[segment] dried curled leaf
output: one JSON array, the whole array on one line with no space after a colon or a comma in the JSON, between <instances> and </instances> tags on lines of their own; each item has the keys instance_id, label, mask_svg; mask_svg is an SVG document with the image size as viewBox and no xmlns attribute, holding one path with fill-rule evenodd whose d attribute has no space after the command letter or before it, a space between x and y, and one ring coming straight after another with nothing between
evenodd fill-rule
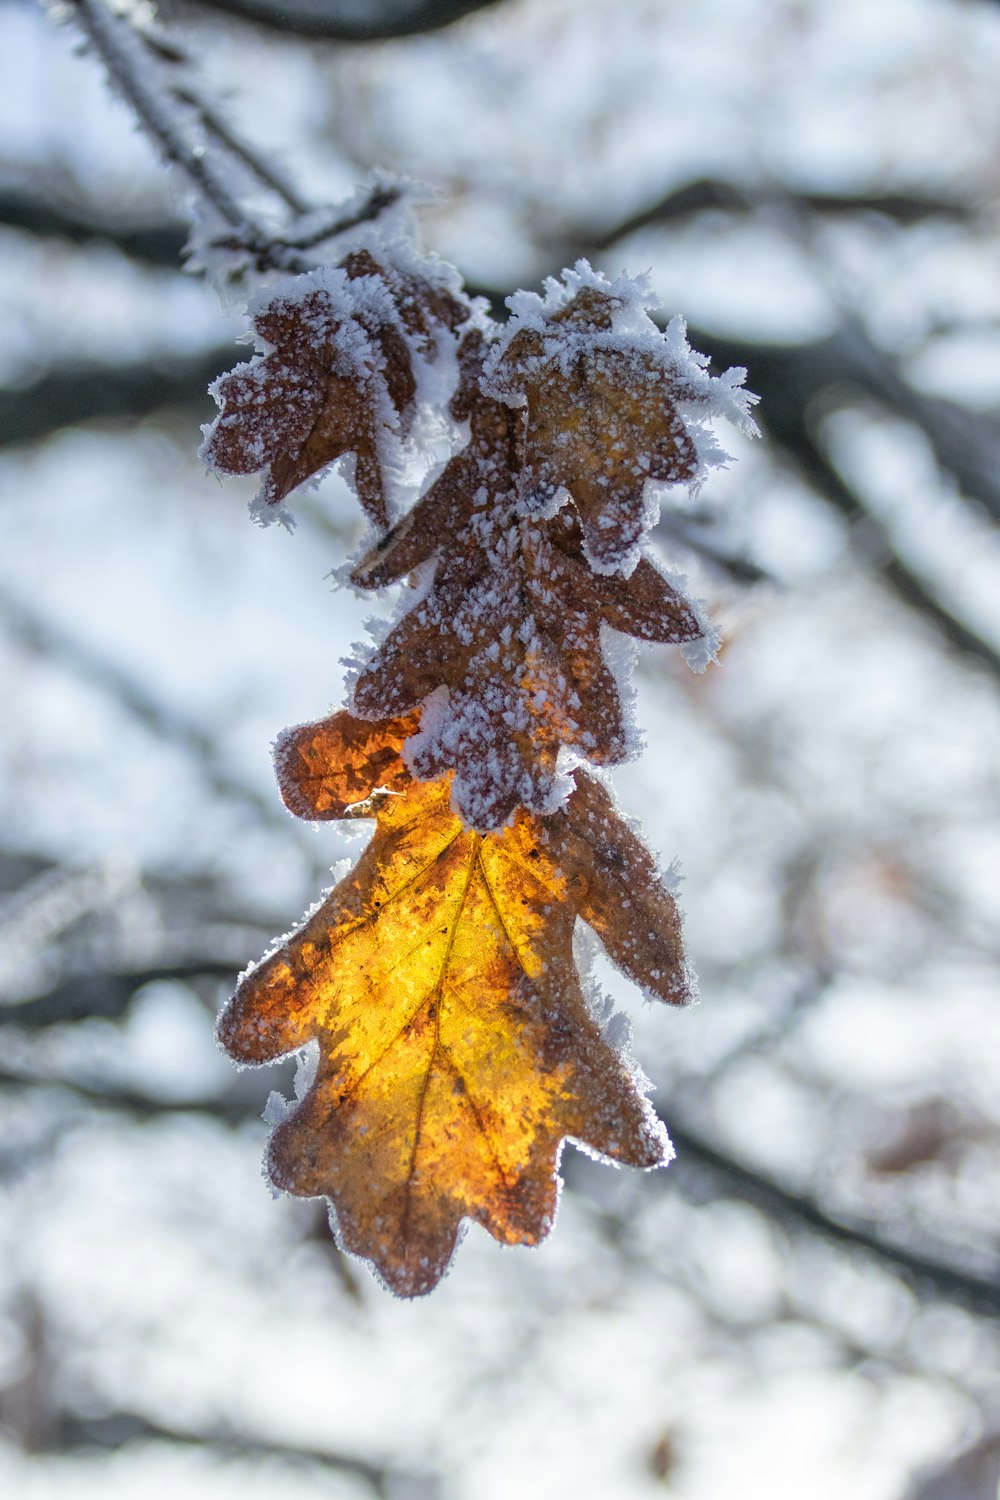
<instances>
[{"instance_id":1,"label":"dried curled leaf","mask_svg":"<svg viewBox=\"0 0 1000 1500\"><path fill-rule=\"evenodd\" d=\"M600 766L625 760L629 744L617 679L606 661L603 626L649 642L691 642L705 629L695 608L646 557L629 574L595 574L585 558L580 519L571 505L552 516L526 512L518 488L521 471L521 415L484 394L479 382L485 345L476 333L462 344L462 379L452 412L470 420L470 440L416 507L354 570L354 581L370 587L394 581L439 552L433 582L418 603L408 610L361 671L354 688L355 711L375 719L391 718L416 708L440 688L448 689L425 710L421 732L408 745L407 758L416 775L429 780L454 770L453 805L466 822L483 831L501 826L518 807L549 813L560 798L557 758L563 747Z\"/></svg>"},{"instance_id":2,"label":"dried curled leaf","mask_svg":"<svg viewBox=\"0 0 1000 1500\"><path fill-rule=\"evenodd\" d=\"M281 289L255 310L254 327L263 352L218 380L212 391L222 411L203 444L202 456L213 469L228 474L264 473L260 499L267 505L278 505L291 491L343 455L355 454L354 486L361 506L380 528L389 524L384 468L393 439L404 435L417 395L417 360L435 354L435 330L456 328L468 315L468 304L432 282L417 282L377 263L369 253L349 255L339 268L318 270Z\"/></svg>"},{"instance_id":3,"label":"dried curled leaf","mask_svg":"<svg viewBox=\"0 0 1000 1500\"><path fill-rule=\"evenodd\" d=\"M273 1132L267 1164L275 1185L297 1195L329 1197L343 1248L371 1260L391 1289L406 1297L430 1291L447 1268L465 1218L478 1222L503 1243L536 1244L546 1236L556 1210L560 1142L570 1136L615 1161L648 1168L668 1160L670 1146L630 1072L602 1035L586 1004L572 958L572 931L578 913L597 931L611 956L636 980L673 1004L690 998L677 909L642 844L619 818L602 786L584 776L563 811L544 820L523 812L502 832L482 837L451 812L447 782L413 783L399 754L413 721L373 725L343 713L285 735L276 756L282 793L293 812L315 818L375 815L377 831L358 865L296 934L243 980L220 1022L219 1035L230 1054L243 1062L263 1063L318 1041L319 1069L305 1097Z\"/></svg>"}]
</instances>

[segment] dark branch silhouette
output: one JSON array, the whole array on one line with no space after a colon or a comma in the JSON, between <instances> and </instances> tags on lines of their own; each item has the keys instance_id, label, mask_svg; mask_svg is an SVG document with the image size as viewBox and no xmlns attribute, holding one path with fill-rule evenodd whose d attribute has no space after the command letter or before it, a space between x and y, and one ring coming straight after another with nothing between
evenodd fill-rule
<instances>
[{"instance_id":1,"label":"dark branch silhouette","mask_svg":"<svg viewBox=\"0 0 1000 1500\"><path fill-rule=\"evenodd\" d=\"M684 1172L685 1164L711 1173L718 1187L754 1205L776 1222L789 1230L809 1231L846 1248L858 1250L878 1260L912 1286L918 1294L938 1296L971 1309L991 1319L1000 1317L1000 1270L992 1276L980 1274L888 1239L875 1223L862 1223L836 1217L810 1196L792 1191L757 1169L753 1169L688 1125L680 1124L670 1111L667 1125L679 1155L671 1170Z\"/></svg>"},{"instance_id":2,"label":"dark branch silhouette","mask_svg":"<svg viewBox=\"0 0 1000 1500\"><path fill-rule=\"evenodd\" d=\"M856 342L837 335L814 344L770 345L733 340L701 329L690 330L694 345L710 354L719 368L741 363L749 369L748 384L763 397L759 415L766 432L814 490L851 520L864 520L870 538L877 536L879 545L866 562L883 576L899 598L933 624L955 649L970 656L1000 677L1000 652L954 612L900 555L866 500L839 475L814 435L818 404L826 393L862 389L866 396L878 391L867 365L856 363L851 352ZM0 392L0 446L37 440L60 427L96 419L136 419L168 405L193 406L192 420L206 421L213 413L206 386L232 364L232 350L221 348L191 359L115 366L94 366L52 373L25 390ZM921 396L906 389L899 394L900 414L918 422L933 442L936 433L948 455L976 485L979 500L1000 508L998 481L986 468L986 453L995 440L991 425L940 399ZM978 463L950 441L956 417L975 426L983 459ZM697 531L690 529L682 540L698 551ZM493 292L494 305L502 305L502 294ZM724 568L724 556L713 558Z\"/></svg>"},{"instance_id":3,"label":"dark branch silhouette","mask_svg":"<svg viewBox=\"0 0 1000 1500\"><path fill-rule=\"evenodd\" d=\"M700 178L674 188L658 200L600 231L583 223L570 228L566 241L583 253L607 250L615 243L645 229L680 222L703 213L715 211L744 214L764 208L792 205L797 209L828 217L844 217L860 214L875 214L906 227L929 219L968 220L974 216L968 203L914 193L844 193L811 191L774 183L756 189L724 180Z\"/></svg>"},{"instance_id":4,"label":"dark branch silhouette","mask_svg":"<svg viewBox=\"0 0 1000 1500\"><path fill-rule=\"evenodd\" d=\"M693 1183L693 1174L710 1173L718 1191L750 1203L785 1230L795 1233L807 1232L846 1249L864 1253L904 1280L922 1297L942 1299L969 1308L990 1319L1000 1318L1000 1274L991 1277L887 1238L876 1223L839 1218L810 1195L791 1190L762 1171L752 1168L689 1124L680 1123L672 1110L664 1119L679 1154L663 1182ZM0 1069L0 1085L61 1089L94 1106L117 1110L144 1119L160 1114L197 1112L234 1126L257 1116L276 1079L273 1070L236 1079L226 1092L210 1099L155 1099L136 1088L35 1075Z\"/></svg>"},{"instance_id":5,"label":"dark branch silhouette","mask_svg":"<svg viewBox=\"0 0 1000 1500\"><path fill-rule=\"evenodd\" d=\"M566 242L566 258L603 251L641 229L678 222L715 209L746 213L764 203L791 204L797 209L839 218L868 211L906 225L936 218L954 219L970 216L968 208L960 203L902 194L880 195L821 193L781 186L769 191L765 198L755 197L727 181L699 179L671 190L662 199L605 228L578 225L558 237ZM20 183L0 191L0 223L44 237L61 238L76 244L95 239L110 242L130 257L153 265L177 268L188 236L184 225L172 222L138 225L116 220L94 206L72 202L56 189L43 194ZM347 225L339 225L329 232L335 233Z\"/></svg>"},{"instance_id":6,"label":"dark branch silhouette","mask_svg":"<svg viewBox=\"0 0 1000 1500\"><path fill-rule=\"evenodd\" d=\"M310 38L348 43L383 41L425 33L445 27L469 14L496 6L500 0L372 0L363 6L341 0L199 0L199 6L275 30Z\"/></svg>"}]
</instances>

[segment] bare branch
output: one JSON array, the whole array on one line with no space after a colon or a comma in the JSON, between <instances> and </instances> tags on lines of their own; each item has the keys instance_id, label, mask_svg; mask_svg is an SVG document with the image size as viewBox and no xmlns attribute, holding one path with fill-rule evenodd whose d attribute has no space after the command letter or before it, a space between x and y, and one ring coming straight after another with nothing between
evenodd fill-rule
<instances>
[{"instance_id":1,"label":"bare branch","mask_svg":"<svg viewBox=\"0 0 1000 1500\"><path fill-rule=\"evenodd\" d=\"M166 160L179 167L212 205L223 220L245 237L262 237L262 229L250 220L235 198L210 157L192 137L185 121L170 108L166 99L149 82L142 42L126 18L111 13L102 0L71 0L74 16L103 63L116 90L130 106L149 136L159 147Z\"/></svg>"},{"instance_id":2,"label":"bare branch","mask_svg":"<svg viewBox=\"0 0 1000 1500\"><path fill-rule=\"evenodd\" d=\"M672 1111L666 1123L679 1155L671 1171L684 1173L688 1166L711 1174L720 1189L748 1201L782 1226L794 1231L808 1231L847 1248L862 1251L895 1271L921 1295L939 1296L972 1309L988 1318L1000 1318L1000 1267L993 1276L980 1274L887 1239L878 1224L844 1220L832 1214L811 1197L790 1190L758 1170L751 1168L686 1124L679 1124Z\"/></svg>"},{"instance_id":3,"label":"bare branch","mask_svg":"<svg viewBox=\"0 0 1000 1500\"><path fill-rule=\"evenodd\" d=\"M580 225L567 231L568 255L606 250L619 241L648 228L674 223L711 211L746 213L793 202L797 208L825 216L844 217L860 214L875 214L903 225L912 225L929 219L970 220L974 211L963 201L903 193L853 193L813 192L772 183L753 187L716 179L700 178L673 189L657 201L602 230Z\"/></svg>"},{"instance_id":4,"label":"bare branch","mask_svg":"<svg viewBox=\"0 0 1000 1500\"><path fill-rule=\"evenodd\" d=\"M189 752L203 771L208 784L220 796L237 800L253 810L262 821L279 825L288 832L288 821L274 803L234 777L220 761L216 740L176 710L161 703L138 681L116 664L72 638L22 604L0 593L0 615L15 638L30 649L58 658L116 700L161 741L172 743Z\"/></svg>"},{"instance_id":5,"label":"bare branch","mask_svg":"<svg viewBox=\"0 0 1000 1500\"><path fill-rule=\"evenodd\" d=\"M679 1152L669 1177L693 1183L692 1173L709 1173L722 1193L737 1197L753 1205L786 1231L810 1233L830 1242L866 1254L902 1278L921 1296L939 1298L971 1309L990 1319L1000 1318L1000 1274L988 1276L891 1240L877 1223L838 1218L809 1195L793 1191L742 1161L686 1123L679 1123L673 1110L664 1121ZM0 1071L0 1082L11 1086L65 1089L86 1102L146 1118L163 1113L201 1113L234 1126L258 1114L269 1086L259 1075L251 1075L245 1086L242 1078L226 1094L206 1100L156 1100L138 1090L59 1078L33 1076L7 1069Z\"/></svg>"},{"instance_id":6,"label":"bare branch","mask_svg":"<svg viewBox=\"0 0 1000 1500\"><path fill-rule=\"evenodd\" d=\"M207 392L208 385L233 362L231 346L191 358L147 361L118 365L84 364L55 371L26 388L0 391L0 447L37 441L66 426L97 419L137 419L159 409L176 405L193 407L203 421L214 415L214 406Z\"/></svg>"},{"instance_id":7,"label":"bare branch","mask_svg":"<svg viewBox=\"0 0 1000 1500\"><path fill-rule=\"evenodd\" d=\"M0 1024L33 1030L56 1024L96 1018L117 1019L124 1014L137 991L147 984L158 981L190 982L208 978L232 982L239 965L206 956L202 959L158 965L123 972L103 971L73 975L44 995L13 1005L0 1004Z\"/></svg>"},{"instance_id":8,"label":"bare branch","mask_svg":"<svg viewBox=\"0 0 1000 1500\"><path fill-rule=\"evenodd\" d=\"M902 602L931 621L943 634L953 648L978 660L996 677L1000 679L1000 651L950 611L918 574L906 565L897 553L889 533L841 476L810 432L804 429L797 434L786 431L781 440L782 446L794 459L810 486L830 502L850 521L863 522L862 551L878 569Z\"/></svg>"},{"instance_id":9,"label":"bare branch","mask_svg":"<svg viewBox=\"0 0 1000 1500\"><path fill-rule=\"evenodd\" d=\"M467 15L496 5L499 0L375 0L362 6L341 0L199 0L199 5L275 30L311 38L350 43L380 41L420 34L445 27Z\"/></svg>"},{"instance_id":10,"label":"bare branch","mask_svg":"<svg viewBox=\"0 0 1000 1500\"><path fill-rule=\"evenodd\" d=\"M858 391L923 430L940 466L954 476L966 497L978 501L989 514L1000 519L1000 423L988 413L970 411L951 401L919 392L908 382L891 355L878 348L859 324L851 322L823 341L810 344L782 345L759 343L698 331L697 343L721 365L746 364L755 390L767 392L762 414L779 442L783 431L793 432L820 405L832 406L831 392L842 406Z\"/></svg>"},{"instance_id":11,"label":"bare branch","mask_svg":"<svg viewBox=\"0 0 1000 1500\"><path fill-rule=\"evenodd\" d=\"M167 87L177 100L192 109L207 136L221 145L243 164L262 185L272 191L295 215L303 215L311 211L311 206L272 161L236 134L217 106L208 97L196 81L194 65L189 53L159 27L146 25L135 32L147 49L167 66ZM175 68L188 70L186 75L172 77L169 71Z\"/></svg>"},{"instance_id":12,"label":"bare branch","mask_svg":"<svg viewBox=\"0 0 1000 1500\"><path fill-rule=\"evenodd\" d=\"M178 265L187 236L183 225L168 222L146 226L118 223L77 205L54 202L20 186L0 193L0 222L42 236L60 237L76 243L98 237L113 243L130 257L157 265ZM681 220L714 207L748 211L754 204L748 194L724 181L700 179L677 188L655 204L603 230L579 227L566 236L565 258L574 259L581 253L602 251L644 227ZM873 195L818 193L781 188L774 195L816 212L836 216L872 211L905 224L935 217L952 218L969 216L967 208L960 203L906 195ZM307 249L377 214L393 199L374 200L364 218L336 216L320 234L288 233L281 241L293 248ZM233 152L248 160L256 154L221 120L210 128ZM267 184L266 171L274 171L260 163L256 171ZM297 214L307 212L296 194ZM206 112L210 107L199 95L199 107Z\"/></svg>"},{"instance_id":13,"label":"bare branch","mask_svg":"<svg viewBox=\"0 0 1000 1500\"><path fill-rule=\"evenodd\" d=\"M0 224L43 238L54 238L77 244L98 240L110 243L131 259L153 266L177 269L188 237L184 226L173 222L129 224L108 218L97 209L63 201L56 201L54 193L47 188L45 197L19 184L0 190Z\"/></svg>"},{"instance_id":14,"label":"bare branch","mask_svg":"<svg viewBox=\"0 0 1000 1500\"><path fill-rule=\"evenodd\" d=\"M377 1498L397 1494L404 1486L407 1494L429 1500L440 1492L438 1482L430 1475L406 1473L388 1464L379 1464L349 1454L261 1440L236 1431L220 1428L190 1432L153 1421L132 1411L120 1410L101 1417L84 1417L65 1409L58 1411L44 1442L33 1445L33 1452L63 1454L96 1449L119 1451L127 1444L153 1442L199 1447L227 1460L276 1458L298 1467L307 1466L347 1474L362 1481Z\"/></svg>"},{"instance_id":15,"label":"bare branch","mask_svg":"<svg viewBox=\"0 0 1000 1500\"><path fill-rule=\"evenodd\" d=\"M846 366L839 335L819 345L783 347L741 344L700 332L696 342L724 364L741 363L747 365L751 387L766 394L759 413L762 426L794 463L812 489L837 508L850 521L864 521L867 561L878 569L903 602L930 620L954 648L975 658L1000 679L1000 651L951 611L922 577L900 557L888 532L857 492L849 486L826 455L813 429L818 398L824 390L837 387L836 372ZM994 504L1000 505L1000 494L991 478L989 488ZM922 405L924 400L913 394L913 401Z\"/></svg>"},{"instance_id":16,"label":"bare branch","mask_svg":"<svg viewBox=\"0 0 1000 1500\"><path fill-rule=\"evenodd\" d=\"M750 585L774 581L773 577L754 561L720 540L713 525L667 511L662 517L656 528L656 534L668 540L674 540L701 557L735 583Z\"/></svg>"}]
</instances>

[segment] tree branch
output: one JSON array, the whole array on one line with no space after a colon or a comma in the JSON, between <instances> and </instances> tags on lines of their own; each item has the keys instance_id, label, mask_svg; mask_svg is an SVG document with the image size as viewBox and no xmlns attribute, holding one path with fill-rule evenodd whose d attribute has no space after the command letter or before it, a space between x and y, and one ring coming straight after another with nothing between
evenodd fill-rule
<instances>
[{"instance_id":1,"label":"tree branch","mask_svg":"<svg viewBox=\"0 0 1000 1500\"><path fill-rule=\"evenodd\" d=\"M185 120L171 109L166 99L151 80L141 39L126 17L113 14L101 0L71 0L72 10L79 25L103 63L114 88L129 105L151 140L157 144L166 160L180 168L227 224L249 239L262 234L261 228L248 218L210 157L192 138Z\"/></svg>"},{"instance_id":2,"label":"tree branch","mask_svg":"<svg viewBox=\"0 0 1000 1500\"><path fill-rule=\"evenodd\" d=\"M61 238L77 244L96 238L111 242L130 257L159 266L178 267L187 237L183 224L168 222L143 226L115 222L78 205L50 200L19 186L0 192L0 223L42 236ZM716 207L745 212L756 206L752 196L724 180L699 179L676 188L656 203L603 230L579 226L566 236L565 258L571 260L583 253L602 252L642 228L681 220ZM782 187L767 195L765 202L785 202L829 216L871 211L907 224L934 217L959 218L971 216L961 203L899 194L840 194L797 191ZM250 155L250 147L220 122L217 133L224 131L227 145L244 157ZM283 241L294 248L310 248L308 237L289 235ZM331 237L352 226L354 221L334 220L326 235Z\"/></svg>"},{"instance_id":3,"label":"tree branch","mask_svg":"<svg viewBox=\"0 0 1000 1500\"><path fill-rule=\"evenodd\" d=\"M671 1171L684 1172L686 1166L711 1173L720 1189L747 1201L788 1230L810 1232L846 1248L861 1251L896 1272L919 1293L942 1297L990 1318L1000 1318L1000 1278L982 1275L886 1239L877 1224L842 1219L833 1215L810 1196L795 1193L756 1169L750 1168L687 1124L679 1124L672 1113L665 1122L679 1154Z\"/></svg>"},{"instance_id":4,"label":"tree branch","mask_svg":"<svg viewBox=\"0 0 1000 1500\"><path fill-rule=\"evenodd\" d=\"M233 17L272 29L314 39L351 43L383 41L421 34L448 26L467 15L497 5L500 0L372 0L361 6L353 0L265 0L198 0L198 7L221 11Z\"/></svg>"},{"instance_id":5,"label":"tree branch","mask_svg":"<svg viewBox=\"0 0 1000 1500\"><path fill-rule=\"evenodd\" d=\"M248 253L255 268L300 273L315 269L316 263L301 253L303 247L317 245L348 228L375 218L399 197L399 191L378 183L354 211L337 213L321 233L314 213L277 168L237 135L197 83L188 54L162 32L128 14L114 13L103 0L68 0L77 23L104 64L113 87L127 103L166 161L178 167L227 229L212 242L215 249ZM303 233L293 221L290 233L272 232L240 199L239 191L205 142L213 143L278 198L295 219L307 221Z\"/></svg>"},{"instance_id":6,"label":"tree branch","mask_svg":"<svg viewBox=\"0 0 1000 1500\"><path fill-rule=\"evenodd\" d=\"M908 226L932 219L967 221L974 216L970 206L960 201L902 193L839 193L796 190L779 183L753 188L718 179L700 178L672 189L659 200L602 230L578 224L567 232L567 256L604 251L625 238L649 228L680 221L711 211L746 213L791 203L801 210L835 218L866 213L879 215Z\"/></svg>"},{"instance_id":7,"label":"tree branch","mask_svg":"<svg viewBox=\"0 0 1000 1500\"><path fill-rule=\"evenodd\" d=\"M432 1476L405 1473L394 1466L377 1463L344 1453L261 1440L223 1429L210 1429L204 1432L186 1432L123 1409L102 1417L84 1417L62 1409L42 1442L32 1447L35 1452L68 1453L95 1448L118 1451L127 1444L145 1441L199 1447L228 1460L274 1458L298 1465L305 1464L353 1476L363 1482L376 1497L388 1497L405 1489L407 1493L429 1500L440 1492L438 1482Z\"/></svg>"},{"instance_id":8,"label":"tree branch","mask_svg":"<svg viewBox=\"0 0 1000 1500\"><path fill-rule=\"evenodd\" d=\"M146 24L136 30L136 35L150 53L166 65L167 87L174 98L191 109L208 138L213 140L243 164L261 185L273 192L293 214L302 215L311 212L311 207L281 170L258 150L237 135L216 105L205 93L197 82L193 60L183 47L159 28ZM170 76L175 68L179 70L177 76Z\"/></svg>"},{"instance_id":9,"label":"tree branch","mask_svg":"<svg viewBox=\"0 0 1000 1500\"><path fill-rule=\"evenodd\" d=\"M234 349L230 345L192 357L155 359L120 365L84 364L57 369L26 388L0 390L0 447L37 442L64 427L92 420L138 419L160 409L175 406L191 407L193 420L209 420L216 410L207 392L208 385L233 362Z\"/></svg>"},{"instance_id":10,"label":"tree branch","mask_svg":"<svg viewBox=\"0 0 1000 1500\"><path fill-rule=\"evenodd\" d=\"M15 639L28 648L61 660L75 672L108 693L153 733L159 741L173 743L192 755L203 771L208 784L220 796L237 800L254 811L262 821L287 828L287 821L273 801L235 778L220 760L217 740L174 709L167 707L148 692L144 686L118 665L64 633L21 603L0 592L0 615Z\"/></svg>"},{"instance_id":11,"label":"tree branch","mask_svg":"<svg viewBox=\"0 0 1000 1500\"><path fill-rule=\"evenodd\" d=\"M949 610L923 579L902 560L889 533L856 491L849 486L824 452L802 414L796 414L795 420L762 414L761 424L793 462L810 488L831 504L850 522L863 522L865 537L863 555L881 574L901 601L933 624L955 650L975 658L996 677L1000 679L1000 651Z\"/></svg>"},{"instance_id":12,"label":"tree branch","mask_svg":"<svg viewBox=\"0 0 1000 1500\"><path fill-rule=\"evenodd\" d=\"M206 956L202 959L156 965L125 971L102 970L72 975L43 995L11 1005L0 1002L0 1026L7 1025L33 1030L64 1023L96 1018L107 1020L118 1019L126 1012L136 992L147 984L159 981L188 982L206 978L232 982L240 965Z\"/></svg>"},{"instance_id":13,"label":"tree branch","mask_svg":"<svg viewBox=\"0 0 1000 1500\"><path fill-rule=\"evenodd\" d=\"M990 1319L1000 1318L1000 1280L889 1240L876 1223L847 1220L833 1215L811 1196L790 1190L758 1169L752 1168L671 1113L664 1121L679 1154L670 1171L683 1180L692 1172L709 1172L723 1194L735 1196L753 1205L785 1230L810 1233L835 1244L866 1254L899 1276L920 1295L939 1298L966 1307ZM0 1071L0 1082L12 1086L67 1089L88 1103L123 1111L143 1119L164 1113L201 1113L234 1126L258 1115L268 1089L261 1075L250 1075L260 1085L260 1096L248 1101L246 1091L238 1088L210 1100L161 1101L138 1090L58 1078L31 1076L8 1069Z\"/></svg>"},{"instance_id":14,"label":"tree branch","mask_svg":"<svg viewBox=\"0 0 1000 1500\"><path fill-rule=\"evenodd\" d=\"M96 240L110 243L128 257L147 265L175 270L179 269L188 234L182 224L173 222L151 223L147 225L130 224L106 218L100 213L75 203L56 201L51 193L46 198L17 184L0 189L0 224L42 238L61 239L72 244L82 244Z\"/></svg>"}]
</instances>

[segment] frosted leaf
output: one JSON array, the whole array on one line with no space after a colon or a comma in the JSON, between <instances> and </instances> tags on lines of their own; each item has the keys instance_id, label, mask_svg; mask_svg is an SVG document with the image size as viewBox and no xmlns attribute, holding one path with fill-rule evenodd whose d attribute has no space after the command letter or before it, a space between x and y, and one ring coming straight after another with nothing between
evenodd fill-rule
<instances>
[{"instance_id":1,"label":"frosted leaf","mask_svg":"<svg viewBox=\"0 0 1000 1500\"><path fill-rule=\"evenodd\" d=\"M368 248L352 250L338 267L318 269L255 297L249 308L257 339L258 355L218 380L211 390L222 410L206 437L201 456L217 473L264 474L258 502L275 507L294 489L346 454L354 457L351 481L365 513L383 530L390 522L389 479L406 468L402 446L419 408L436 402L442 381L427 372L446 364L443 353L455 349L455 332L472 310L456 291L448 274L412 276L387 260L383 265Z\"/></svg>"},{"instance_id":2,"label":"frosted leaf","mask_svg":"<svg viewBox=\"0 0 1000 1500\"><path fill-rule=\"evenodd\" d=\"M512 316L492 349L486 368L486 389L526 415L525 458L518 482L522 498L567 491L581 515L587 559L597 572L630 572L640 558L642 538L659 516L659 499L650 481L700 486L709 466L727 461L708 424L721 416L747 433L757 431L748 411L755 398L741 387L745 372L734 370L719 378L707 374L707 359L689 348L683 320L674 318L663 333L648 315L655 302L645 279L623 275L611 282L581 261L559 281L548 279L543 296L519 291L509 300Z\"/></svg>"},{"instance_id":3,"label":"frosted leaf","mask_svg":"<svg viewBox=\"0 0 1000 1500\"><path fill-rule=\"evenodd\" d=\"M354 711L373 720L403 714L432 699L433 711L425 706L421 732L408 746L407 759L415 775L427 779L455 770L454 805L468 824L483 830L501 825L519 805L546 814L558 803L565 782L556 769L560 752L567 749L593 764L608 765L627 759L635 744L616 671L624 665L606 629L651 642L691 642L703 628L683 594L645 557L629 577L595 574L584 560L579 520L570 508L549 519L523 516L512 493L509 509L474 514L440 556L429 589L408 607L356 676Z\"/></svg>"}]
</instances>

